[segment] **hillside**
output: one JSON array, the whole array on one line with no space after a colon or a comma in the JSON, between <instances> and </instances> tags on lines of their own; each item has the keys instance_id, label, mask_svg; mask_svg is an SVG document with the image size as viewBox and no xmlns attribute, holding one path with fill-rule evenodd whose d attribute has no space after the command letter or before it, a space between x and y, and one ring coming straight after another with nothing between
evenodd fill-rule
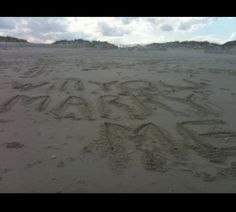
<instances>
[{"instance_id":1,"label":"hillside","mask_svg":"<svg viewBox=\"0 0 236 212\"><path fill-rule=\"evenodd\" d=\"M81 39L77 39L73 40L58 40L51 44L48 45L51 46L56 46L85 48L89 48L110 49L115 49L119 48L133 50L166 50L169 48L191 49L202 49L208 51L216 51L228 50L232 49L236 47L236 40L232 41L229 41L223 44L212 43L207 41L181 41L183 42L178 41L159 43L153 43L145 45L141 45L127 46L119 47L115 45L105 41L89 41ZM0 42L7 42L12 43L10 42L19 43L26 43L31 44L26 40L8 36L0 36ZM45 44L43 45L47 45L49 44Z\"/></svg>"},{"instance_id":2,"label":"hillside","mask_svg":"<svg viewBox=\"0 0 236 212\"><path fill-rule=\"evenodd\" d=\"M13 37L5 36L0 36L0 42L21 42L28 43L28 41L26 40Z\"/></svg>"},{"instance_id":3,"label":"hillside","mask_svg":"<svg viewBox=\"0 0 236 212\"><path fill-rule=\"evenodd\" d=\"M71 45L77 47L95 48L111 49L115 49L118 48L118 47L112 44L107 42L95 41L88 41L81 39L78 39L74 40L60 40L53 43L52 45Z\"/></svg>"},{"instance_id":4,"label":"hillside","mask_svg":"<svg viewBox=\"0 0 236 212\"><path fill-rule=\"evenodd\" d=\"M141 48L150 49L155 49L164 50L170 48L185 48L198 49L202 49L215 48L213 47L219 48L220 46L220 45L215 43L211 43L207 41L186 41L178 42L180 41L175 41L175 42L157 43L152 43L144 46Z\"/></svg>"},{"instance_id":5,"label":"hillside","mask_svg":"<svg viewBox=\"0 0 236 212\"><path fill-rule=\"evenodd\" d=\"M230 41L223 44L223 47L226 47L231 48L236 47L236 40L232 41Z\"/></svg>"}]
</instances>

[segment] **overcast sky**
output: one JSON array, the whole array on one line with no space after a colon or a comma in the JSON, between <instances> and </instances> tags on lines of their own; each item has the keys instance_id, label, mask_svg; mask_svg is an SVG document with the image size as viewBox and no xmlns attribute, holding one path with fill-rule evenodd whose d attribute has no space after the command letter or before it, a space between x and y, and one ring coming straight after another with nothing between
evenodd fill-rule
<instances>
[{"instance_id":1,"label":"overcast sky","mask_svg":"<svg viewBox=\"0 0 236 212\"><path fill-rule=\"evenodd\" d=\"M180 41L185 40L197 40L201 41L205 40L213 42L222 43L231 40L236 40L236 17L18 17L0 17L0 35L5 36L7 35L28 40L29 42L42 43L50 43L62 39L68 39L68 40L81 38L87 40L96 40L107 41L116 44L143 44L155 42Z\"/></svg>"}]
</instances>

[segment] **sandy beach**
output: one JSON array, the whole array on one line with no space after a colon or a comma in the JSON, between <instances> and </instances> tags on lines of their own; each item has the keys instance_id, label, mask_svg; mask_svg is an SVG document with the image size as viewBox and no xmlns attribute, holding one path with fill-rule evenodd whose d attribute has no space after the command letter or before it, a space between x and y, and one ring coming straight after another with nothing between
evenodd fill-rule
<instances>
[{"instance_id":1,"label":"sandy beach","mask_svg":"<svg viewBox=\"0 0 236 212\"><path fill-rule=\"evenodd\" d=\"M168 193L191 192L236 192L236 120L235 116L236 100L236 54L220 54L206 53L202 50L186 50L170 49L163 51L144 51L121 49L66 48L61 47L16 45L0 46L0 192L34 193L39 192L67 193L74 192L113 192L163 192Z\"/></svg>"}]
</instances>

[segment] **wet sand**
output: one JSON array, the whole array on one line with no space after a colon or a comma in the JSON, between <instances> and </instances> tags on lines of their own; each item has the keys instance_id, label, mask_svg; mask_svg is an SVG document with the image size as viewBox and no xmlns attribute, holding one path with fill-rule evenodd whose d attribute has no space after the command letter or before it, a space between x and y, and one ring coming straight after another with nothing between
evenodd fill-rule
<instances>
[{"instance_id":1,"label":"wet sand","mask_svg":"<svg viewBox=\"0 0 236 212\"><path fill-rule=\"evenodd\" d=\"M0 192L67 192L208 192L236 192L236 120L234 115L236 106L236 54L209 54L199 50L135 51L128 51L124 49L112 50L84 49L19 46L9 45L0 48Z\"/></svg>"}]
</instances>

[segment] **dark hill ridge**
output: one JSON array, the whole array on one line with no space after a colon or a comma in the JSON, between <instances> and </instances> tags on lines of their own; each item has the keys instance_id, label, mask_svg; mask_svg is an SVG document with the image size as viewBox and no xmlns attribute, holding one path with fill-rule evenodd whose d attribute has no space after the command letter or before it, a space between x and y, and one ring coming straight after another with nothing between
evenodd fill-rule
<instances>
[{"instance_id":1,"label":"dark hill ridge","mask_svg":"<svg viewBox=\"0 0 236 212\"><path fill-rule=\"evenodd\" d=\"M220 48L221 44L211 43L207 41L186 41L178 42L180 41L175 41L175 42L157 43L152 43L144 46L141 48L148 49L164 49L162 50L169 48L186 48L201 49L216 48Z\"/></svg>"},{"instance_id":2,"label":"dark hill ridge","mask_svg":"<svg viewBox=\"0 0 236 212\"><path fill-rule=\"evenodd\" d=\"M28 41L26 40L16 38L7 36L0 36L0 42L21 42L28 43Z\"/></svg>"},{"instance_id":3,"label":"dark hill ridge","mask_svg":"<svg viewBox=\"0 0 236 212\"><path fill-rule=\"evenodd\" d=\"M85 46L89 45L90 42L82 39L78 39L76 40L60 40L56 41L53 43L52 44L52 45L57 44L80 44L81 46Z\"/></svg>"},{"instance_id":4,"label":"dark hill ridge","mask_svg":"<svg viewBox=\"0 0 236 212\"><path fill-rule=\"evenodd\" d=\"M223 44L212 43L207 41L181 41L183 42L177 41L173 41L175 42L156 43L153 43L141 46L142 45L138 45L131 47L127 47L127 49L132 50L166 50L169 48L188 49L201 49L207 51L215 52L216 51L222 52L223 51L227 51L236 48L236 41L230 41Z\"/></svg>"},{"instance_id":5,"label":"dark hill ridge","mask_svg":"<svg viewBox=\"0 0 236 212\"><path fill-rule=\"evenodd\" d=\"M174 41L176 42L156 43L152 43L144 46L138 45L131 47L124 47L122 48L135 49L151 49L155 50L156 49L161 50L165 50L168 48L186 48L201 49L216 48L220 48L221 44L211 43L207 41L184 41L180 42L178 41ZM60 40L53 43L52 45L59 45L57 44L66 45L72 45L78 47L86 47L101 48L114 49L118 48L118 47L114 45L107 42L96 41L92 41L92 42L81 39L78 39L74 40Z\"/></svg>"},{"instance_id":6,"label":"dark hill ridge","mask_svg":"<svg viewBox=\"0 0 236 212\"><path fill-rule=\"evenodd\" d=\"M115 49L119 48L117 46L107 42L97 41L88 41L81 39L78 39L74 40L69 40L71 41L65 40L60 40L53 43L52 45L72 45L77 47L100 48L111 49Z\"/></svg>"},{"instance_id":7,"label":"dark hill ridge","mask_svg":"<svg viewBox=\"0 0 236 212\"><path fill-rule=\"evenodd\" d=\"M232 41L229 41L223 44L212 43L207 41L181 41L183 42L178 41L161 43L153 43L145 45L137 45L130 47L121 47L119 48L130 49L150 49L165 50L169 48L186 48L195 49L216 50L225 50L233 48L236 48L236 40ZM62 46L69 46L81 48L93 48L112 49L116 49L120 47L105 41L89 41L81 39L76 39L74 40L58 40L51 44L45 44L43 45ZM26 43L31 44L26 40L8 36L0 36L0 42L9 42Z\"/></svg>"},{"instance_id":8,"label":"dark hill ridge","mask_svg":"<svg viewBox=\"0 0 236 212\"><path fill-rule=\"evenodd\" d=\"M232 41L230 41L223 44L223 47L230 47L231 48L236 47L236 40Z\"/></svg>"}]
</instances>

